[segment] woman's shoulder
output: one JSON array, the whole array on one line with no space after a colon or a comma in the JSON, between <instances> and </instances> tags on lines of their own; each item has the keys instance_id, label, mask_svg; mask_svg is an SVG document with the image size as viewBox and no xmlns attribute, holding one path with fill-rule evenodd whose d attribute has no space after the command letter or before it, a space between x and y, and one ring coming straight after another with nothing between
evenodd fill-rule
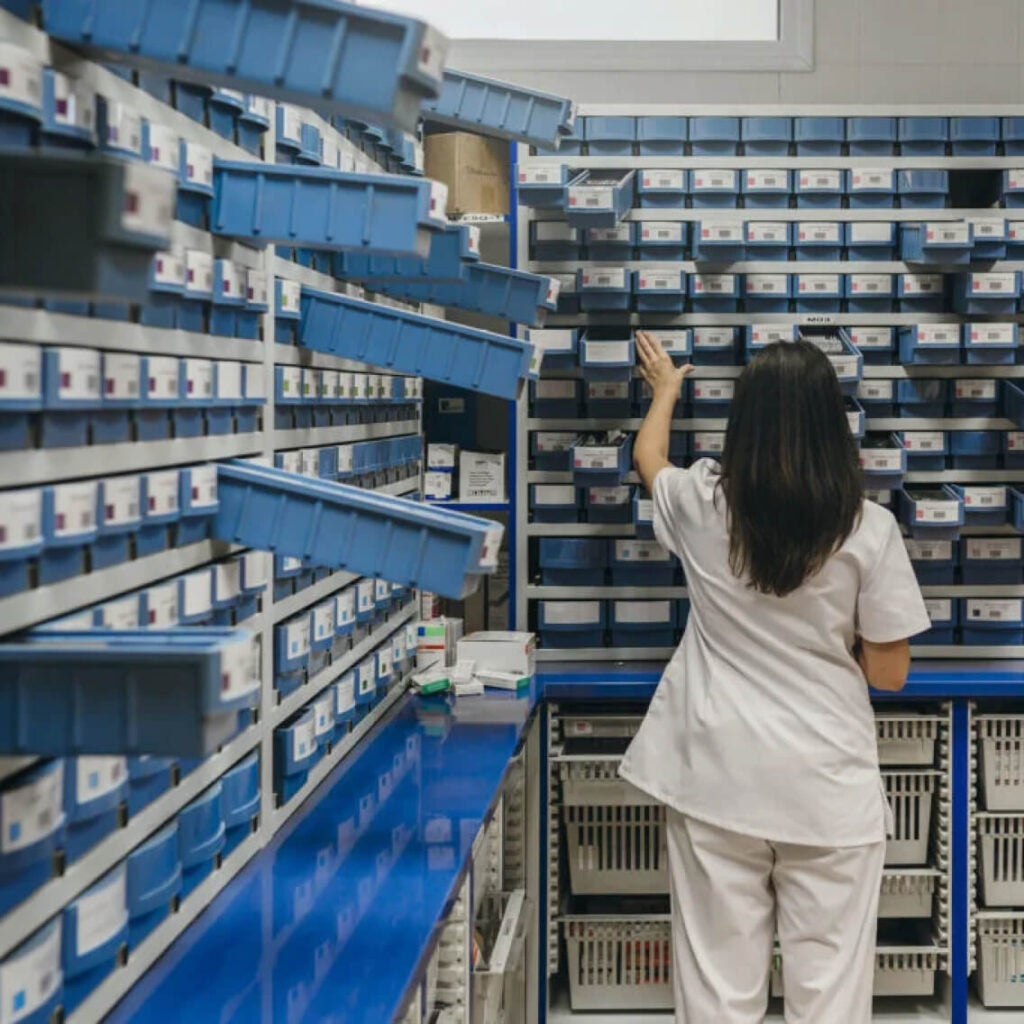
<instances>
[{"instance_id":1,"label":"woman's shoulder","mask_svg":"<svg viewBox=\"0 0 1024 1024\"><path fill-rule=\"evenodd\" d=\"M869 549L876 549L885 545L894 531L899 532L898 523L893 513L884 507L868 499L864 499L858 521L849 540Z\"/></svg>"}]
</instances>

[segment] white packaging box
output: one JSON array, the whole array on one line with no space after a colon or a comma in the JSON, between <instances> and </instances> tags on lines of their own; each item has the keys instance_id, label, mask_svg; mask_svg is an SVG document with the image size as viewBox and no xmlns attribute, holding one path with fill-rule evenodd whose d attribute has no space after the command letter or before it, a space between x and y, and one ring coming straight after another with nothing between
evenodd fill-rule
<instances>
[{"instance_id":1,"label":"white packaging box","mask_svg":"<svg viewBox=\"0 0 1024 1024\"><path fill-rule=\"evenodd\" d=\"M459 453L459 496L461 501L493 501L500 502L505 500L506 455L502 453L464 452Z\"/></svg>"},{"instance_id":2,"label":"white packaging box","mask_svg":"<svg viewBox=\"0 0 1024 1024\"><path fill-rule=\"evenodd\" d=\"M478 669L512 673L522 676L530 676L534 674L536 639L534 633L514 631L483 631L470 634L457 643L457 661L473 661Z\"/></svg>"},{"instance_id":3,"label":"white packaging box","mask_svg":"<svg viewBox=\"0 0 1024 1024\"><path fill-rule=\"evenodd\" d=\"M459 450L457 445L430 443L427 447L427 469L432 470L441 470L454 471L459 462Z\"/></svg>"},{"instance_id":4,"label":"white packaging box","mask_svg":"<svg viewBox=\"0 0 1024 1024\"><path fill-rule=\"evenodd\" d=\"M452 499L453 495L454 475L452 471L431 470L424 474L424 493L427 500L432 501L447 501Z\"/></svg>"}]
</instances>

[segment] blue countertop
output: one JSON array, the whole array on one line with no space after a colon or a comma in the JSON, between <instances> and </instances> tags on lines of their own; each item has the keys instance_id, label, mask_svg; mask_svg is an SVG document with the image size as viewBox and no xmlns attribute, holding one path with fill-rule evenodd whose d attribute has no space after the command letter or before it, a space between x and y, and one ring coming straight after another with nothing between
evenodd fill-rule
<instances>
[{"instance_id":1,"label":"blue countertop","mask_svg":"<svg viewBox=\"0 0 1024 1024\"><path fill-rule=\"evenodd\" d=\"M491 809L538 696L536 689L518 696L497 692L457 703L406 696L379 728L333 773L272 841L211 905L107 1018L113 1024L184 1021L194 1024L294 1024L329 1021L333 1024L384 1024L392 1019L421 971L435 931L464 878L471 843Z\"/></svg>"}]
</instances>

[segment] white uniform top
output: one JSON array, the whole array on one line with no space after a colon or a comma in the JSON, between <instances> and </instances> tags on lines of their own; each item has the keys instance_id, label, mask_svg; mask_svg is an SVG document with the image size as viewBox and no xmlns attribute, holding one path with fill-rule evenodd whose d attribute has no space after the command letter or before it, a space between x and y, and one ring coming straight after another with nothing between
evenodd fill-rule
<instances>
[{"instance_id":1,"label":"white uniform top","mask_svg":"<svg viewBox=\"0 0 1024 1024\"><path fill-rule=\"evenodd\" d=\"M664 468L654 483L654 529L659 542L682 559L692 608L684 638L666 669L641 728L622 761L621 775L644 792L682 813L721 828L772 841L823 847L861 846L884 840L890 818L879 771L874 719L865 678L851 652L857 634L879 643L907 638L929 629L930 621L896 521L890 512L867 500L855 531L822 570L786 597L759 594L730 572L724 496L714 500L718 465L705 458L688 470Z\"/></svg>"}]
</instances>

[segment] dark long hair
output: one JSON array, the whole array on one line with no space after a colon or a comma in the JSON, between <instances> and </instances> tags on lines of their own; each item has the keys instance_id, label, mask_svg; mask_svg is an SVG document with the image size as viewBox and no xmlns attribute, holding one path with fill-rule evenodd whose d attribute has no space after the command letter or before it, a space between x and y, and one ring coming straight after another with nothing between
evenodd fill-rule
<instances>
[{"instance_id":1,"label":"dark long hair","mask_svg":"<svg viewBox=\"0 0 1024 1024\"><path fill-rule=\"evenodd\" d=\"M769 344L745 367L737 385L729 417L719 484L727 505L730 567L736 576L747 578L751 587L763 594L788 595L816 573L851 534L860 514L863 492L857 446L848 424L839 381L826 356L811 342Z\"/></svg>"}]
</instances>

